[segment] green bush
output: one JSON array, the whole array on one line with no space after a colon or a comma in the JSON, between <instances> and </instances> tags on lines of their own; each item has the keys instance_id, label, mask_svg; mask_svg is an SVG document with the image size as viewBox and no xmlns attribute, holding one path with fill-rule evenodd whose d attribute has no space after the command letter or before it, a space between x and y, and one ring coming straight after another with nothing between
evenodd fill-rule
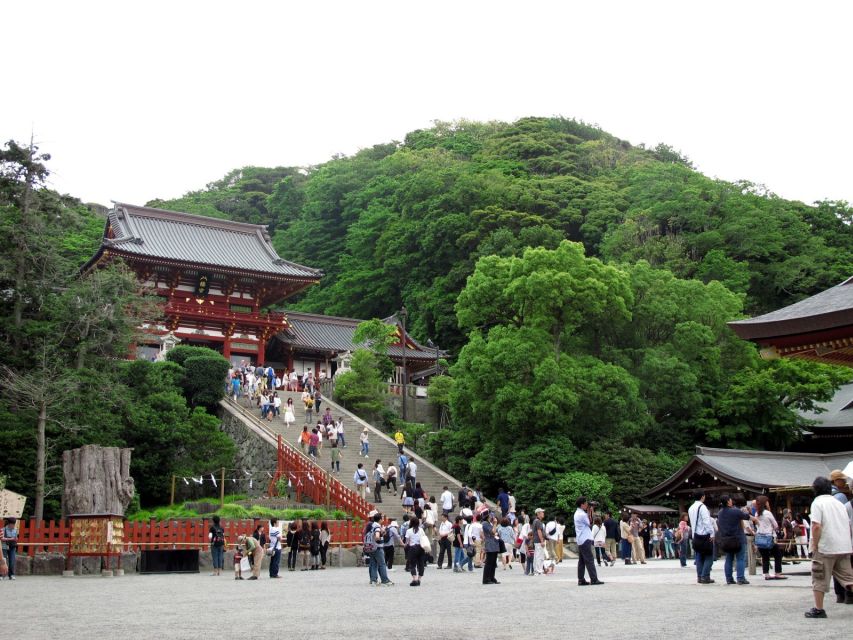
<instances>
[{"instance_id":1,"label":"green bush","mask_svg":"<svg viewBox=\"0 0 853 640\"><path fill-rule=\"evenodd\" d=\"M235 504L226 504L218 510L215 514L220 516L220 518L235 519L248 519L251 517L249 511L243 506Z\"/></svg>"},{"instance_id":2,"label":"green bush","mask_svg":"<svg viewBox=\"0 0 853 640\"><path fill-rule=\"evenodd\" d=\"M185 345L178 345L169 351L166 356L166 360L184 366L185 361L190 358L197 357L220 358L224 359L220 353L212 349L204 347L200 347Z\"/></svg>"}]
</instances>

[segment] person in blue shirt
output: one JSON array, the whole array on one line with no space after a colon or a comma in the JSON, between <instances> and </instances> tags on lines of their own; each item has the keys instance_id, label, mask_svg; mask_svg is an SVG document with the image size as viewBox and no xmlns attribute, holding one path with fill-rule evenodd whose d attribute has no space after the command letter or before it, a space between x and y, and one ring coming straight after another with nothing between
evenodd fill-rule
<instances>
[{"instance_id":1,"label":"person in blue shirt","mask_svg":"<svg viewBox=\"0 0 853 640\"><path fill-rule=\"evenodd\" d=\"M509 510L509 497L505 489L501 487L497 496L497 500L500 507L502 517L507 517Z\"/></svg>"},{"instance_id":2,"label":"person in blue shirt","mask_svg":"<svg viewBox=\"0 0 853 640\"><path fill-rule=\"evenodd\" d=\"M586 496L581 496L576 500L577 509L574 515L574 523L579 554L578 567L578 582L580 586L605 584L598 579L593 553L593 537L591 529L590 514L591 509ZM589 573L590 581L585 580L585 571Z\"/></svg>"}]
</instances>

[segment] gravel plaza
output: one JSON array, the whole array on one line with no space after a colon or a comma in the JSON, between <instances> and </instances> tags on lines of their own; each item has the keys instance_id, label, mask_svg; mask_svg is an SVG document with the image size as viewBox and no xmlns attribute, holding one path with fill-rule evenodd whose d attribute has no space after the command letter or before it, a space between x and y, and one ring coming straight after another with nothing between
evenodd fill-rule
<instances>
[{"instance_id":1,"label":"gravel plaza","mask_svg":"<svg viewBox=\"0 0 853 640\"><path fill-rule=\"evenodd\" d=\"M420 588L409 588L409 576L398 567L390 574L394 587L370 587L366 568L347 568L313 572L284 572L280 580L271 580L264 573L259 581L235 581L232 574L127 575L120 577L23 577L14 582L0 581L0 638L46 638L141 637L162 638L239 637L340 638L387 637L432 638L444 632L468 635L473 625L489 638L509 638L530 633L543 638L566 632L605 639L647 633L656 638L770 638L783 630L786 635L817 633L821 637L847 638L853 625L853 605L835 604L834 594L827 594L827 620L806 620L802 613L813 605L807 563L785 568L793 573L787 581L764 582L760 576L750 576L750 586L725 585L721 562L714 563L714 585L697 585L693 565L681 569L676 561L652 561L648 565L599 568L599 575L606 585L581 587L576 583L576 562L568 559L551 576L525 577L519 567L496 574L501 585L482 586L480 570L461 575L429 566Z\"/></svg>"}]
</instances>

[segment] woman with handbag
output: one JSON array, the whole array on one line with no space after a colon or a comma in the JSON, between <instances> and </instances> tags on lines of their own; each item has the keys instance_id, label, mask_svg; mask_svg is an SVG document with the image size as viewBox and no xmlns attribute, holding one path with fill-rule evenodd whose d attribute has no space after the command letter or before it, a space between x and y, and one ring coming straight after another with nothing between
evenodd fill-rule
<instances>
[{"instance_id":1,"label":"woman with handbag","mask_svg":"<svg viewBox=\"0 0 853 640\"><path fill-rule=\"evenodd\" d=\"M749 584L745 577L746 557L747 553L746 538L742 523L746 520L755 520L755 518L733 506L733 501L729 496L724 494L721 498L721 508L717 515L718 534L719 540L718 544L725 557L724 572L727 584L735 584L744 585ZM736 581L733 575L733 565L736 570Z\"/></svg>"},{"instance_id":2,"label":"woman with handbag","mask_svg":"<svg viewBox=\"0 0 853 640\"><path fill-rule=\"evenodd\" d=\"M606 530L603 525L603 521L599 516L595 516L592 529L593 543L595 551L595 556L598 566L601 566L601 558L604 557L605 567L609 561L611 566L615 566L615 559L610 557L606 548Z\"/></svg>"},{"instance_id":3,"label":"woman with handbag","mask_svg":"<svg viewBox=\"0 0 853 640\"><path fill-rule=\"evenodd\" d=\"M778 524L770 509L769 500L766 495L759 495L755 501L755 506L758 524L756 529L755 544L762 558L763 575L765 580L781 580L788 579L782 575L782 553L774 538L775 533L778 528ZM770 555L774 557L774 574L770 573Z\"/></svg>"}]
</instances>

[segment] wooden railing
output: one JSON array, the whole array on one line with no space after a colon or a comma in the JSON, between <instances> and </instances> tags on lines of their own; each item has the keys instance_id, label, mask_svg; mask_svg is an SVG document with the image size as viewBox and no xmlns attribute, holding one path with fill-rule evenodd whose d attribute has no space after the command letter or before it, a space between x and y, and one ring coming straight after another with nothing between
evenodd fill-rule
<instances>
[{"instance_id":1,"label":"wooden railing","mask_svg":"<svg viewBox=\"0 0 853 640\"><path fill-rule=\"evenodd\" d=\"M207 549L210 545L208 534L212 521L208 519L190 519L184 520L137 522L124 521L124 551L132 551L140 549ZM71 528L70 521L32 521L21 520L19 524L19 544L27 555L33 556L37 553L64 552L69 544ZM326 520L333 544L357 544L361 542L362 523L348 520ZM259 524L263 524L268 535L268 520L225 520L221 522L229 545L234 544L240 535L251 535Z\"/></svg>"},{"instance_id":2,"label":"wooden railing","mask_svg":"<svg viewBox=\"0 0 853 640\"><path fill-rule=\"evenodd\" d=\"M228 398L224 403L238 410L240 415L250 422L253 427L263 434L266 439L274 439L277 446L277 466L276 471L268 486L267 495L278 495L276 485L280 479L289 480L297 502L303 497L317 505L324 506L328 509L339 509L365 521L369 512L375 508L373 504L363 499L352 489L347 486L303 453L294 445L273 432L266 423L258 418L256 414Z\"/></svg>"},{"instance_id":3,"label":"wooden railing","mask_svg":"<svg viewBox=\"0 0 853 640\"><path fill-rule=\"evenodd\" d=\"M282 436L278 434L277 470L270 484L269 495L275 495L275 485L279 479L288 479L298 503L303 496L318 505L325 505L327 509L333 508L341 510L366 521L369 512L375 507L356 493L299 451L284 442Z\"/></svg>"}]
</instances>

